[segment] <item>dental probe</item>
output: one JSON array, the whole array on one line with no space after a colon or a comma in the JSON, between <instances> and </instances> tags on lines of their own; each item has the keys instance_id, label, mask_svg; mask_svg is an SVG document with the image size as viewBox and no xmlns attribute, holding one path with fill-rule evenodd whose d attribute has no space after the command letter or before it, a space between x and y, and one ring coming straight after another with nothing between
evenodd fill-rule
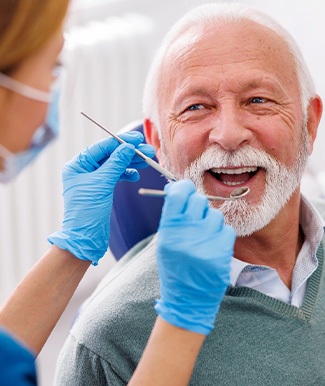
<instances>
[{"instance_id":1,"label":"dental probe","mask_svg":"<svg viewBox=\"0 0 325 386\"><path fill-rule=\"evenodd\" d=\"M164 168L159 164L143 153L137 149L135 149L135 153L143 159L146 163L168 179L176 183L177 178L170 172ZM243 197L250 192L250 188L246 187L236 189L231 193L229 197L207 196L209 200L232 200ZM91 121L103 130L116 139L121 143L127 143L127 142L100 124L92 118L83 112L81 112L82 115ZM164 196L166 192L152 189L140 189L138 194L157 196Z\"/></svg>"},{"instance_id":2,"label":"dental probe","mask_svg":"<svg viewBox=\"0 0 325 386\"><path fill-rule=\"evenodd\" d=\"M241 187L243 188L239 188L232 191L229 197L213 196L209 195L205 196L209 199L207 200L215 201L219 200L222 201L233 200L241 198L245 196L249 193L250 189L247 187ZM145 195L157 197L161 197L166 195L166 192L162 190L140 188L137 192L141 195Z\"/></svg>"},{"instance_id":3,"label":"dental probe","mask_svg":"<svg viewBox=\"0 0 325 386\"><path fill-rule=\"evenodd\" d=\"M156 170L164 176L169 180L176 182L177 180L175 176L156 162L152 159L137 149L135 149L135 153L139 156L150 166ZM106 132L116 139L121 143L128 143L125 141L117 135L107 129L101 125L93 119L86 114L82 112L80 113L87 118Z\"/></svg>"}]
</instances>

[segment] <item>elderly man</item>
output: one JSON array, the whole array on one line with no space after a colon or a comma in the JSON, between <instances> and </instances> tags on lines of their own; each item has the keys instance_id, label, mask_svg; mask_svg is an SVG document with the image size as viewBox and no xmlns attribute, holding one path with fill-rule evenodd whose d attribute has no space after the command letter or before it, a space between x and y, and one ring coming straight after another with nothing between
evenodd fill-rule
<instances>
[{"instance_id":1,"label":"elderly man","mask_svg":"<svg viewBox=\"0 0 325 386\"><path fill-rule=\"evenodd\" d=\"M159 161L179 178L188 178L194 181L198 189L206 194L227 196L236 187L249 186L250 192L245 198L216 205L224 214L226 222L236 229L237 237L231 269L231 284L223 301L213 330L207 338L198 357L191 381L192 385L294 385L325 384L323 353L325 342L325 282L323 269L324 251L324 222L317 209L300 194L300 182L308 157L312 150L322 112L322 101L315 93L311 77L299 50L291 36L267 16L241 5L231 4L215 4L200 7L185 15L166 36L149 72L144 95L145 129L147 141L156 147ZM57 384L82 385L98 384L99 375L110 385L126 385L136 367L149 335L156 316L152 306L159 293L155 259L156 237L141 242L119 263L120 267L105 279L90 301L72 330L60 358L57 373ZM81 370L86 379L81 381Z\"/></svg>"}]
</instances>

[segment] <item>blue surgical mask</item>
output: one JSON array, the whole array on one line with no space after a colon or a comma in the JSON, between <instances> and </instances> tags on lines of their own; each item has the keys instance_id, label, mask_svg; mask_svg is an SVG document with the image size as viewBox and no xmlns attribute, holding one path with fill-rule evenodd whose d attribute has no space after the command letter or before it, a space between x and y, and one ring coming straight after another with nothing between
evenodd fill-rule
<instances>
[{"instance_id":1,"label":"blue surgical mask","mask_svg":"<svg viewBox=\"0 0 325 386\"><path fill-rule=\"evenodd\" d=\"M59 122L59 109L58 105L59 101L59 89L56 85L50 93L44 92L23 84L5 75L0 73L0 85L16 92L29 98L40 101L49 103L49 105L46 119L43 125L36 130L33 136L30 146L27 150L17 153L13 153L0 144L0 157L2 161L3 168L0 171L0 183L7 183L16 177L22 169L33 161L38 155L58 134Z\"/></svg>"}]
</instances>

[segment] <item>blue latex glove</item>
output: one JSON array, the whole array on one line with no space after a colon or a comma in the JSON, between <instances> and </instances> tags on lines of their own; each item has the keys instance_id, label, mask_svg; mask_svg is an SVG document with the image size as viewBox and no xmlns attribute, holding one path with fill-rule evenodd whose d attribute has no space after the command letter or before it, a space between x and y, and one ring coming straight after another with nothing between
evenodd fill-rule
<instances>
[{"instance_id":1,"label":"blue latex glove","mask_svg":"<svg viewBox=\"0 0 325 386\"><path fill-rule=\"evenodd\" d=\"M188 180L182 180L166 185L167 193L164 204L158 232L158 238L157 255L161 297L156 303L155 308L160 317L171 324L193 332L208 334L213 328L216 315L229 283L230 264L235 240L235 231L229 226L223 224L223 214L216 209L210 207L207 199L204 195L196 193L193 182Z\"/></svg>"},{"instance_id":2,"label":"blue latex glove","mask_svg":"<svg viewBox=\"0 0 325 386\"><path fill-rule=\"evenodd\" d=\"M110 231L110 219L115 185L119 180L138 181L140 176L135 168L143 168L148 166L139 156L135 155L135 146L149 157L154 157L155 152L152 146L145 144L140 144L143 140L143 135L138 132L131 132L120 135L128 144L120 144L115 138L108 138L89 147L65 165L62 172L64 205L64 217L61 231L56 232L48 237L48 241L62 249L68 250L76 257L83 260L90 260L94 265L98 265L98 260L105 254L108 248Z\"/></svg>"}]
</instances>

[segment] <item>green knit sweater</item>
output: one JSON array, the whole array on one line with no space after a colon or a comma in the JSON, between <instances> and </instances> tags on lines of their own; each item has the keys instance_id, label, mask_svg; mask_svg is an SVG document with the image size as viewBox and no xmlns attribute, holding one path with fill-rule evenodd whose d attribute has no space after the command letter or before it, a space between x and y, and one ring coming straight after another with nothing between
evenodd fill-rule
<instances>
[{"instance_id":1,"label":"green knit sweater","mask_svg":"<svg viewBox=\"0 0 325 386\"><path fill-rule=\"evenodd\" d=\"M229 288L224 299L213 330L207 338L199 355L190 384L194 386L290 386L325 385L325 281L323 264L325 236L317 254L319 265L309 280L305 297L302 307L298 308L274 299L255 290L244 287ZM155 299L159 296L159 288L155 257L156 237L145 240L139 244L117 263L113 269L102 282L84 309L71 331L58 361L55 384L61 386L126 385L139 361L156 318L156 314L153 307Z\"/></svg>"},{"instance_id":2,"label":"green knit sweater","mask_svg":"<svg viewBox=\"0 0 325 386\"><path fill-rule=\"evenodd\" d=\"M216 328L208 337L197 363L191 384L196 385L293 385L325 385L325 282L323 269L324 249L322 244L318 251L319 267L309 281L306 296L302 307L298 308L279 301L247 287L229 288L216 322ZM212 366L212 360L206 360L211 354L214 358Z\"/></svg>"}]
</instances>

